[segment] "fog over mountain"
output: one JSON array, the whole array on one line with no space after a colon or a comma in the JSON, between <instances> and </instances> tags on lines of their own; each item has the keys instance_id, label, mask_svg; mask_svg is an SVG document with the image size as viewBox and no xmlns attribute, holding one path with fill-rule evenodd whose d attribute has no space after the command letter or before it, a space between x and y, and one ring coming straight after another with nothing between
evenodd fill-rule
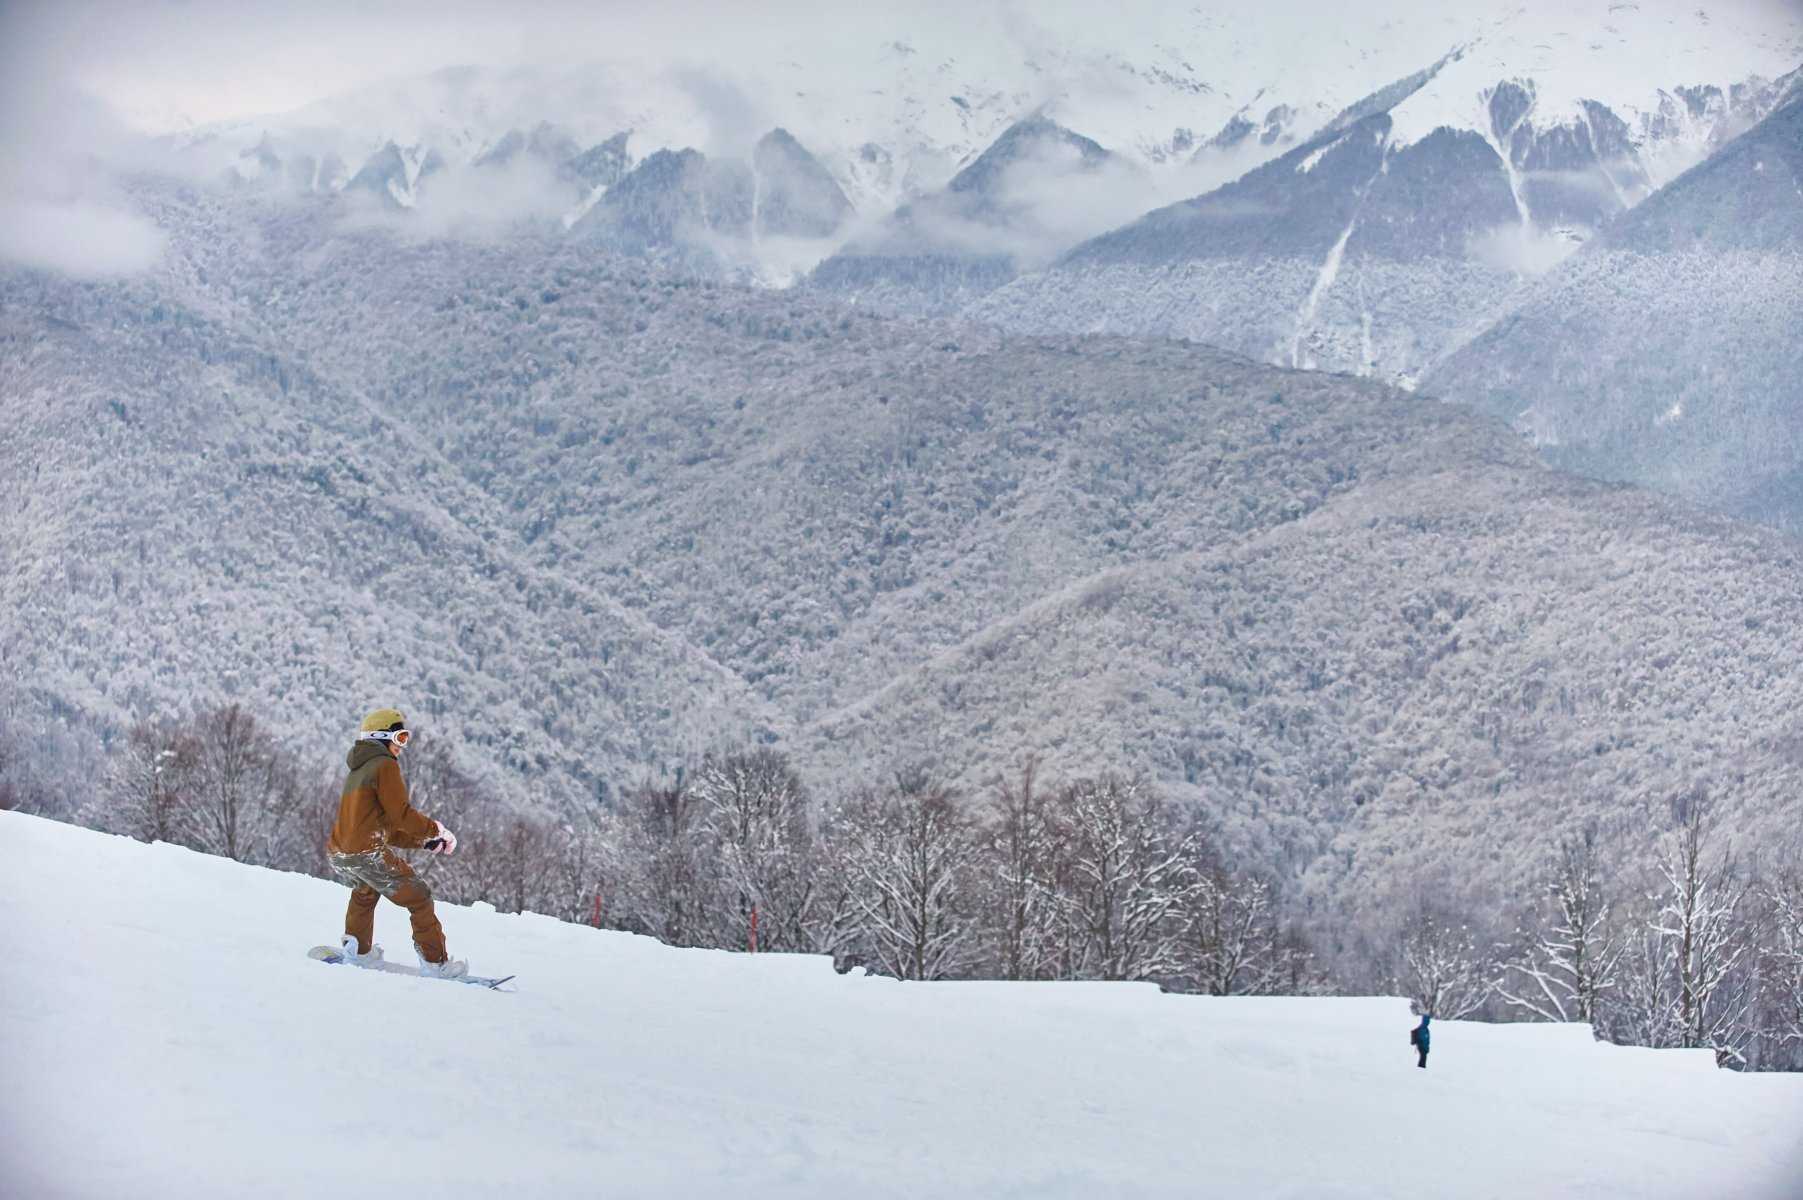
<instances>
[{"instance_id":1,"label":"fog over mountain","mask_svg":"<svg viewBox=\"0 0 1803 1200\"><path fill-rule=\"evenodd\" d=\"M1014 124L941 189L901 207L872 232L858 236L814 269L808 280L811 287L886 311L928 315L955 313L977 298L1078 240L1091 228L1111 223L1098 207L1117 217L1134 214L1143 203L1149 180L1135 165L1039 114Z\"/></svg>"},{"instance_id":2,"label":"fog over mountain","mask_svg":"<svg viewBox=\"0 0 1803 1200\"><path fill-rule=\"evenodd\" d=\"M853 216L853 208L838 184L811 153L786 131L778 128L761 137L747 160L713 160L696 150L658 151L619 176L611 185L598 185L581 215L571 220L572 233L615 252L671 257L703 275L745 272L754 280L782 270L785 255L799 247L802 254L834 237Z\"/></svg>"},{"instance_id":3,"label":"fog over mountain","mask_svg":"<svg viewBox=\"0 0 1803 1200\"><path fill-rule=\"evenodd\" d=\"M1674 176L1748 121L1761 85L1803 60L1803 18L1776 0L1723 0L1708 7L1531 1L1500 10L1395 0L1355 10L1289 0L1248 9L1126 4L1099 23L1088 4L922 5L801 17L777 3L753 13L694 4L624 19L604 8L543 2L510 19L462 4L432 23L405 5L322 5L304 13L263 5L192 4L178 34L150 10L86 21L82 6L17 10L15 83L23 161L90 156L95 137L68 119L70 82L102 95L159 138L166 169L304 192L354 192L403 210L427 204L435 186L454 195L421 224L443 231L556 213L571 225L631 168L661 154L698 153L727 175L758 174L758 145L779 129L834 182L849 208L806 223L807 237L754 238L736 218L677 221L649 249L764 283L786 284L843 247L890 243L882 229L936 197L962 171L1006 148L1011 128L1042 119L1107 152L1122 170L1072 175L1059 155L1007 155L985 190L1010 195L1010 213L975 230L998 241L1014 275L1162 205L1202 195L1326 131L1382 107L1406 114L1393 138L1399 150L1445 126L1486 138L1500 148L1525 228L1489 237L1482 253L1511 267L1546 261L1556 245ZM534 157L547 169L503 187L459 178L470 164L511 165ZM952 306L926 285L858 298L916 312ZM998 253L939 227L967 249L966 266ZM311 89L309 102L283 109L256 106ZM1392 375L1413 360L1393 350L1378 365ZM341 49L320 62L313 49L327 32ZM211 118L179 117L184 96ZM190 63L157 78L148 65Z\"/></svg>"}]
</instances>

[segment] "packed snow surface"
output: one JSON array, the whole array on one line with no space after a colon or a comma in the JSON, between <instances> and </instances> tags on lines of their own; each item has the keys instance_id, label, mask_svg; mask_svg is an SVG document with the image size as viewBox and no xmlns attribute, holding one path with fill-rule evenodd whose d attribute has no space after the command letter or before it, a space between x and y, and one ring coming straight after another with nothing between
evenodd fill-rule
<instances>
[{"instance_id":1,"label":"packed snow surface","mask_svg":"<svg viewBox=\"0 0 1803 1200\"><path fill-rule=\"evenodd\" d=\"M1400 999L1207 999L1125 984L911 984L834 972L826 958L673 950L648 939L485 909L441 908L453 951L483 974L519 974L510 994L317 963L306 948L336 938L346 893L334 884L0 812L0 1063L0 1195L25 1197L370 1196L859 1196L1658 1197L1795 1196L1803 1131L1803 1077L1718 1072L1706 1052L1650 1051L1596 1044L1582 1027L1439 1024L1428 1071L1416 1070ZM386 903L377 919L392 958L406 947L404 914Z\"/></svg>"}]
</instances>

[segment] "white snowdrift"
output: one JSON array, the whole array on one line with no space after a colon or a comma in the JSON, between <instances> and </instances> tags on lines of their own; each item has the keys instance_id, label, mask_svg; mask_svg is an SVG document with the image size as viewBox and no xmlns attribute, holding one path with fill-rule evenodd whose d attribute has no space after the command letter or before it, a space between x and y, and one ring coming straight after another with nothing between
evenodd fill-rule
<instances>
[{"instance_id":1,"label":"white snowdrift","mask_svg":"<svg viewBox=\"0 0 1803 1200\"><path fill-rule=\"evenodd\" d=\"M519 973L514 995L320 964L303 951L337 934L346 892L332 884L0 812L0 1195L105 1197L486 1195L533 1196L819 1196L1696 1197L1798 1195L1803 1078L1717 1072L1706 1054L1600 1046L1578 1027L1439 1025L1429 1071L1415 1069L1402 1000L1204 999L1132 985L909 984L833 973L826 959L671 950L647 939L483 910L442 908L452 948L482 973ZM406 947L404 914L384 904L377 932L393 954Z\"/></svg>"}]
</instances>

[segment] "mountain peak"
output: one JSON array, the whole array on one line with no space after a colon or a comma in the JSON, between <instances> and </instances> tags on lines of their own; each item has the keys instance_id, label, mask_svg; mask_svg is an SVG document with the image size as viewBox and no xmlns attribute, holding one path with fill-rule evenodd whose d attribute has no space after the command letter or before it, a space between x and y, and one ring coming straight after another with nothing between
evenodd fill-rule
<instances>
[{"instance_id":1,"label":"mountain peak","mask_svg":"<svg viewBox=\"0 0 1803 1200\"><path fill-rule=\"evenodd\" d=\"M947 192L985 196L994 192L1005 174L1011 167L1029 158L1060 158L1081 170L1092 170L1109 161L1114 155L1093 140L1076 133L1038 111L1010 125L973 161L957 173L946 187Z\"/></svg>"}]
</instances>

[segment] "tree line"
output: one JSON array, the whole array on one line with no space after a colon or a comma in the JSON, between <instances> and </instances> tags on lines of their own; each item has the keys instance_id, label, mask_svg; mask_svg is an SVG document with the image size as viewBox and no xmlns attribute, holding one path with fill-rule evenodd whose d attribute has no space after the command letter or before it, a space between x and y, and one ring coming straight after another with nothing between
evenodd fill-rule
<instances>
[{"instance_id":1,"label":"tree line","mask_svg":"<svg viewBox=\"0 0 1803 1200\"><path fill-rule=\"evenodd\" d=\"M786 755L769 747L720 749L565 820L505 802L459 766L454 746L420 735L402 760L415 805L459 833L458 854L415 858L438 896L645 934L677 946L816 953L900 979L1124 980L1213 995L1399 992L1442 1019L1580 1021L1621 1045L1712 1048L1723 1066L1803 1070L1803 867L1793 853L1760 866L1735 854L1717 798L1699 789L1674 798L1671 824L1650 862L1620 852L1621 839L1593 827L1549 841L1541 871L1514 896L1483 904L1449 895L1420 898L1338 957L1318 954L1310 938L1334 919L1301 920L1282 880L1232 858L1203 810L1171 803L1142 778L1121 773L1051 781L1030 761L976 796L951 789L927 767L912 767L816 797ZM309 768L244 707L226 704L185 718L137 722L107 753L103 783L78 804L60 803L0 768L0 804L64 817L97 829L330 879L323 851L343 772Z\"/></svg>"}]
</instances>

